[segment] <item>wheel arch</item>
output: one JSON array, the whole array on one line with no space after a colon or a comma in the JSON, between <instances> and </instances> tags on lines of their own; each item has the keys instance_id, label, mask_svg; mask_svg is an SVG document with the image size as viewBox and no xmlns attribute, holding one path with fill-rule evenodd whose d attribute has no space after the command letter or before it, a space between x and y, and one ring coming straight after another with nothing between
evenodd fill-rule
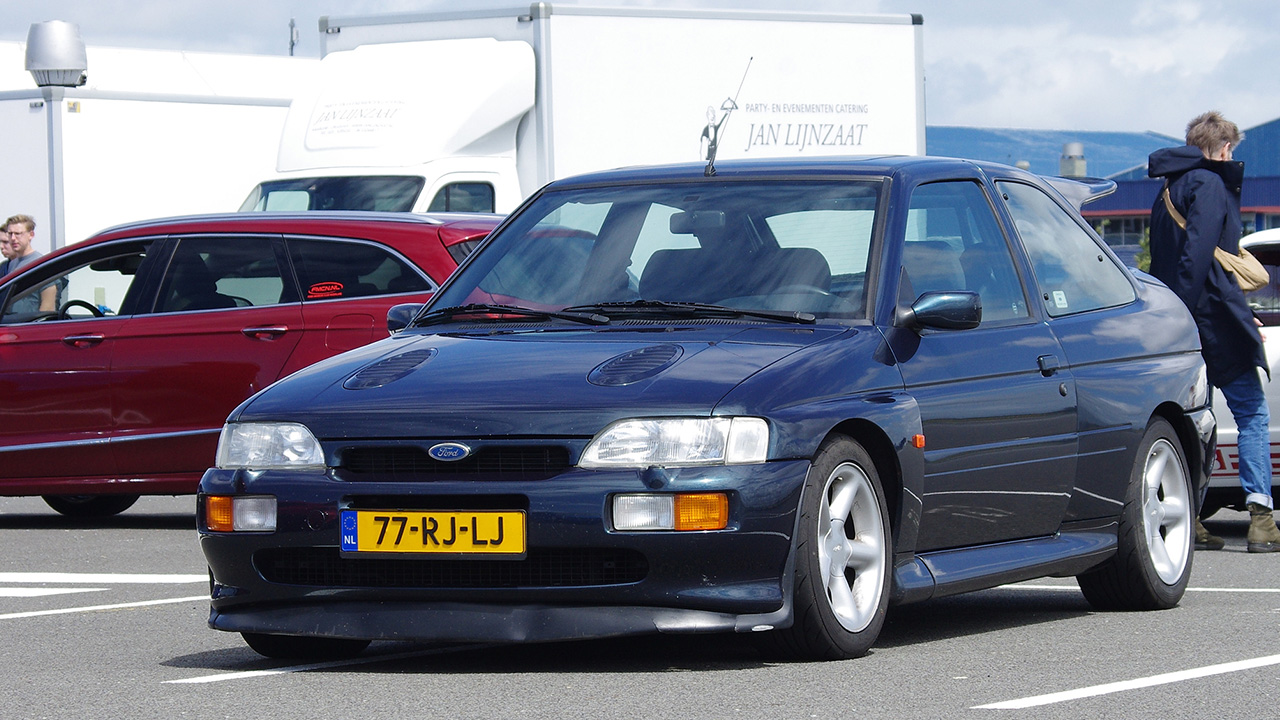
<instances>
[{"instance_id":1,"label":"wheel arch","mask_svg":"<svg viewBox=\"0 0 1280 720\"><path fill-rule=\"evenodd\" d=\"M902 526L903 492L904 488L902 467L893 443L885 431L874 423L864 419L849 419L835 426L824 438L824 442L834 436L842 435L859 443L867 452L871 458L885 494L892 534L896 539Z\"/></svg>"},{"instance_id":2,"label":"wheel arch","mask_svg":"<svg viewBox=\"0 0 1280 720\"><path fill-rule=\"evenodd\" d=\"M1167 421L1174 429L1190 471L1195 479L1194 494L1198 509L1201 499L1201 491L1207 483L1211 467L1213 445L1206 449L1202 444L1195 421L1187 412L1173 402L1165 402L1156 408L1149 420L1159 417ZM1216 443L1216 430L1214 436Z\"/></svg>"}]
</instances>

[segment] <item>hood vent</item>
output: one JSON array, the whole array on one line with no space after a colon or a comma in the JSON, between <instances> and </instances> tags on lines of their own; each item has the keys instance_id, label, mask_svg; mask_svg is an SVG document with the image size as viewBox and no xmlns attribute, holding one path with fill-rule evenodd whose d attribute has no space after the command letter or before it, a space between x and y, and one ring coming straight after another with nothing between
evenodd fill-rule
<instances>
[{"instance_id":1,"label":"hood vent","mask_svg":"<svg viewBox=\"0 0 1280 720\"><path fill-rule=\"evenodd\" d=\"M383 386L408 375L436 355L437 349L429 349L408 351L395 356L378 361L362 368L352 375L343 383L343 387L350 390L358 390L375 388Z\"/></svg>"},{"instance_id":2,"label":"hood vent","mask_svg":"<svg viewBox=\"0 0 1280 720\"><path fill-rule=\"evenodd\" d=\"M601 386L624 386L655 376L678 361L683 353L682 347L674 344L664 344L637 349L614 357L600 364L588 374L588 382Z\"/></svg>"}]
</instances>

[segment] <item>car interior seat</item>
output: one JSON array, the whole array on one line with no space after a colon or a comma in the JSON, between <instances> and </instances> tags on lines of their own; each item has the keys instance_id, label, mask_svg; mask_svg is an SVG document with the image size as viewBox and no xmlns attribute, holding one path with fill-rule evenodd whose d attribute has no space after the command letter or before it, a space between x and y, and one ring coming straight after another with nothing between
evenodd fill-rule
<instances>
[{"instance_id":1,"label":"car interior seat","mask_svg":"<svg viewBox=\"0 0 1280 720\"><path fill-rule=\"evenodd\" d=\"M232 297L220 293L212 273L198 255L194 255L179 259L170 280L163 304L158 310L162 312L232 308L238 305Z\"/></svg>"}]
</instances>

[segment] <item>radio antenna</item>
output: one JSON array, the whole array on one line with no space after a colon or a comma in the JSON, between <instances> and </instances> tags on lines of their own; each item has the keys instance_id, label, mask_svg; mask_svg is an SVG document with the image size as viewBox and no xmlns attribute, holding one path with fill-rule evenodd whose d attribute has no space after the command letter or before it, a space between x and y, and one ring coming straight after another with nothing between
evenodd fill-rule
<instances>
[{"instance_id":1,"label":"radio antenna","mask_svg":"<svg viewBox=\"0 0 1280 720\"><path fill-rule=\"evenodd\" d=\"M753 55L749 59L738 89L734 96L725 100L720 109L724 113L717 122L714 108L708 107L707 113L708 123L700 136L708 141L707 150L707 164L704 170L704 176L711 177L716 175L714 163L724 126L733 110L738 108L736 100L741 91L753 60Z\"/></svg>"}]
</instances>

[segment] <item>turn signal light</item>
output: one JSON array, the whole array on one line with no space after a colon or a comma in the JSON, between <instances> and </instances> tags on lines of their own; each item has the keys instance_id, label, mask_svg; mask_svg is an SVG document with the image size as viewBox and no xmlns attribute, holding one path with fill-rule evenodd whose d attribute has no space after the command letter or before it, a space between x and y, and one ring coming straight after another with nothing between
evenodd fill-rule
<instances>
[{"instance_id":1,"label":"turn signal light","mask_svg":"<svg viewBox=\"0 0 1280 720\"><path fill-rule=\"evenodd\" d=\"M701 493L699 494L680 494L675 496L675 531L703 530L722 530L728 525L728 499L724 493Z\"/></svg>"},{"instance_id":2,"label":"turn signal light","mask_svg":"<svg viewBox=\"0 0 1280 720\"><path fill-rule=\"evenodd\" d=\"M214 532L233 532L232 496L205 496L205 520L208 530Z\"/></svg>"}]
</instances>

